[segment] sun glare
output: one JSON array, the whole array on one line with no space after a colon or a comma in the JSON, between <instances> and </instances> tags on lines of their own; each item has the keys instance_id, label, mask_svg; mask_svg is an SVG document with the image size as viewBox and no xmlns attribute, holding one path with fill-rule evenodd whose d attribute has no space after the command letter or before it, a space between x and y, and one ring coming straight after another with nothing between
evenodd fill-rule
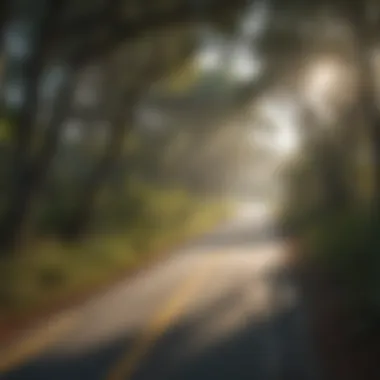
<instances>
[{"instance_id":1,"label":"sun glare","mask_svg":"<svg viewBox=\"0 0 380 380\"><path fill-rule=\"evenodd\" d=\"M338 102L349 102L351 99L354 93L353 89L355 85L355 77L354 73L350 67L342 61L331 57L322 58L310 65L306 70L302 85L306 100L312 105L318 108L323 109Z\"/></svg>"}]
</instances>

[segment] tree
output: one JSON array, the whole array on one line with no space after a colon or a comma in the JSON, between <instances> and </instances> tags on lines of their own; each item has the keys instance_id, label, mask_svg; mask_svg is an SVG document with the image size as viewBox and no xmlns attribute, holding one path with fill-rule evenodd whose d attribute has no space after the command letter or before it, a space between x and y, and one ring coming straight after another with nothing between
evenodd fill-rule
<instances>
[{"instance_id":1,"label":"tree","mask_svg":"<svg viewBox=\"0 0 380 380\"><path fill-rule=\"evenodd\" d=\"M196 26L198 21L214 21L227 26L244 5L246 1L221 1L210 0L202 4L179 0L152 4L127 0L102 1L98 2L56 1L42 0L32 3L25 0L17 0L8 4L10 9L9 16L4 28L6 67L5 71L6 111L11 116L14 133L14 149L11 180L8 193L10 200L1 225L1 244L4 250L10 250L19 239L21 232L28 223L28 215L32 202L43 182L55 151L55 147L59 138L63 112L61 106L57 106L60 116L54 116L46 134L46 139L39 158L34 158L31 152L36 132L36 118L38 107L38 91L43 69L48 61L57 60L66 64L72 74L91 61L113 52L115 48L126 41L132 41L149 32L154 34L161 29L175 26L179 23ZM64 84L58 91L63 94L56 99L69 98L68 90ZM20 50L14 49L14 36L18 38ZM16 93L18 97L10 104L9 99ZM120 128L114 128L116 137ZM163 63L163 71L167 70L167 65Z\"/></svg>"},{"instance_id":2,"label":"tree","mask_svg":"<svg viewBox=\"0 0 380 380\"><path fill-rule=\"evenodd\" d=\"M9 202L0 228L1 232L0 240L1 244L5 249L16 242L15 230L23 229L23 221L28 212L28 206L32 195L43 177L42 172L46 162L47 154L54 150L54 145L46 146L52 142L55 133L50 132L46 137L46 143L35 163L34 164L31 149L35 137L33 127L38 107L38 95L39 81L44 65L43 58L44 46L48 38L46 32L55 22L59 8L54 8L43 0L32 3L27 1L19 0L12 3L10 7L10 19L3 31L5 44L4 52L6 61L4 86L5 104L7 116L11 121L13 132L13 146L12 175L9 188ZM58 100L67 99L71 81L67 80Z\"/></svg>"}]
</instances>

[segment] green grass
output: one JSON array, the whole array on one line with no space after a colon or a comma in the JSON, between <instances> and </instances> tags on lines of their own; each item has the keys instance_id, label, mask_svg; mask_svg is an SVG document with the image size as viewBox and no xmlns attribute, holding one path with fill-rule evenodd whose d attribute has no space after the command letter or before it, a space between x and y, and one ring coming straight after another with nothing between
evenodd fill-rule
<instances>
[{"instance_id":1,"label":"green grass","mask_svg":"<svg viewBox=\"0 0 380 380\"><path fill-rule=\"evenodd\" d=\"M201 200L180 190L160 190L140 187L137 191L141 206L132 222L129 218L123 228L117 219L118 228L111 232L112 228L103 233L94 233L82 242L75 245L65 244L53 237L42 237L33 248L21 255L0 262L0 312L4 315L24 314L67 296L109 281L119 275L142 265L171 247L187 239L207 231L228 215L229 210L226 204L218 200ZM105 219L105 212L102 216L103 223ZM113 224L108 219L107 224Z\"/></svg>"}]
</instances>

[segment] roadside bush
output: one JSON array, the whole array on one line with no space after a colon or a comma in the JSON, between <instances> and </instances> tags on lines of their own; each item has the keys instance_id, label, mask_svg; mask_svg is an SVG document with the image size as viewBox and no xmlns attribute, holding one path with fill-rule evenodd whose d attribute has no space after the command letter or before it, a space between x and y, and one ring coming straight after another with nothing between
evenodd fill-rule
<instances>
[{"instance_id":1,"label":"roadside bush","mask_svg":"<svg viewBox=\"0 0 380 380\"><path fill-rule=\"evenodd\" d=\"M359 210L353 210L326 216L302 235L304 251L315 260L333 272L335 277L341 284L350 296L349 300L356 309L370 310L370 315L380 315L380 280L378 273L380 266L380 226L374 224L367 213Z\"/></svg>"},{"instance_id":2,"label":"roadside bush","mask_svg":"<svg viewBox=\"0 0 380 380\"><path fill-rule=\"evenodd\" d=\"M126 186L123 191L124 196L116 197L106 193L100 203L91 234L79 244L67 244L55 237L54 231L48 235L43 229L36 244L25 254L0 260L0 310L5 314L23 312L28 309L38 307L64 295L74 293L110 279L117 274L135 267L185 239L208 230L229 214L226 204L218 200L202 200L180 189L164 189L151 187L137 182L130 186ZM62 216L59 210L66 210L58 202L47 211L59 221Z\"/></svg>"}]
</instances>

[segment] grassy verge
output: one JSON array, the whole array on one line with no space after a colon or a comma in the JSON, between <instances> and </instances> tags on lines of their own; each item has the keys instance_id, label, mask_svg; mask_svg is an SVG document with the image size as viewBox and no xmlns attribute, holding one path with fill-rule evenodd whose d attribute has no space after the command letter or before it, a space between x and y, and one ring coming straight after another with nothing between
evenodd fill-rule
<instances>
[{"instance_id":1,"label":"grassy verge","mask_svg":"<svg viewBox=\"0 0 380 380\"><path fill-rule=\"evenodd\" d=\"M207 231L229 215L229 210L225 203L215 200L201 200L177 190L151 190L139 193L141 203L144 207L140 209L133 221L128 220L128 225L121 229L119 222L117 232L95 233L79 244L75 245L65 244L53 237L42 238L34 248L20 256L7 259L0 262L0 321L26 314L37 309L41 309L70 295L108 283L118 276L140 267L177 244Z\"/></svg>"}]
</instances>

